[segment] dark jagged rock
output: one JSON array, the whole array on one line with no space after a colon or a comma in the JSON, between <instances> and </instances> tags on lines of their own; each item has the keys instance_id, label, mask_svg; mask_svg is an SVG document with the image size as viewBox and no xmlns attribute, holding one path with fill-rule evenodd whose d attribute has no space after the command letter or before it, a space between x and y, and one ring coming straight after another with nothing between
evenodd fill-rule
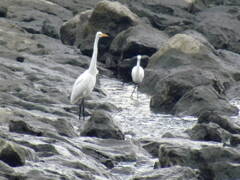
<instances>
[{"instance_id":1,"label":"dark jagged rock","mask_svg":"<svg viewBox=\"0 0 240 180\"><path fill-rule=\"evenodd\" d=\"M105 112L103 111L96 111L96 112L92 114L92 116L85 124L82 131L81 130L81 135L84 136L97 137L107 139L124 139L124 135L122 132L113 120L111 116Z\"/></svg>"}]
</instances>

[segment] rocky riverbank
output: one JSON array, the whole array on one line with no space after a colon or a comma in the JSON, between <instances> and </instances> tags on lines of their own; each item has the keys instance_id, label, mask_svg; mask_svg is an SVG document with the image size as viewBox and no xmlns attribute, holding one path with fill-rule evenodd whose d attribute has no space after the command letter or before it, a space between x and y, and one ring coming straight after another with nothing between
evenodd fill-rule
<instances>
[{"instance_id":1,"label":"rocky riverbank","mask_svg":"<svg viewBox=\"0 0 240 180\"><path fill-rule=\"evenodd\" d=\"M238 116L234 121L232 117L238 115L238 108L231 104L229 100L239 98L240 36L240 4L238 0L212 0L207 2L203 0L192 1L180 0L157 1L131 0L107 1L91 0L87 1L63 0L1 0L0 5L0 130L0 178L13 180L63 180L83 179L88 180L144 180L148 179L171 180L235 180L240 179L240 155L239 151L240 135L240 124ZM126 82L130 80L131 68L136 64L136 54L144 54L142 64L145 69L145 78L140 87L140 91L151 95L150 107L154 112L183 116L193 115L198 119L194 126L180 133L168 132L152 138L127 137L128 132L119 125L113 115L117 111L121 116L121 110L116 102L102 101L107 95L100 80L86 103L87 119L84 123L78 119L78 107L69 103L71 88L75 80L89 65L94 35L99 30L110 35L108 39L99 40L98 78L104 76L104 80L115 77ZM125 118L126 123L132 119Z\"/></svg>"}]
</instances>

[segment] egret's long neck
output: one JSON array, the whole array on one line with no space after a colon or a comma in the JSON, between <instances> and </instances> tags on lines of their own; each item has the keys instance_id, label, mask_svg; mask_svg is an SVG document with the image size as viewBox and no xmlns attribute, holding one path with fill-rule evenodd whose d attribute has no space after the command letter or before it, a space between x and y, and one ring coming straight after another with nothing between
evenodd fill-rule
<instances>
[{"instance_id":1,"label":"egret's long neck","mask_svg":"<svg viewBox=\"0 0 240 180\"><path fill-rule=\"evenodd\" d=\"M137 67L141 66L140 65L140 59L141 58L137 59Z\"/></svg>"},{"instance_id":2,"label":"egret's long neck","mask_svg":"<svg viewBox=\"0 0 240 180\"><path fill-rule=\"evenodd\" d=\"M99 39L96 35L95 39L94 44L92 57L91 62L89 67L89 71L93 73L96 73L97 71L97 66L96 68L97 64L97 60L98 48L98 43Z\"/></svg>"}]
</instances>

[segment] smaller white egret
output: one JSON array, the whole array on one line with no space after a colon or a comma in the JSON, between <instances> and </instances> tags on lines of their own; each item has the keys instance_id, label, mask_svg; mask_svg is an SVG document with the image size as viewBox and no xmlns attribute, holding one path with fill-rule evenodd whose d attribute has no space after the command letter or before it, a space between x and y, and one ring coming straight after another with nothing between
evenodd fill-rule
<instances>
[{"instance_id":1,"label":"smaller white egret","mask_svg":"<svg viewBox=\"0 0 240 180\"><path fill-rule=\"evenodd\" d=\"M76 80L73 86L70 99L71 103L71 104L75 104L79 103L79 120L82 115L83 119L84 120L85 120L84 113L84 98L85 98L90 95L90 94L93 90L96 82L96 75L98 74L97 65L97 60L98 46L98 42L101 37L108 37L108 35L101 32L97 32L95 38L93 50L93 52L90 64L88 69L83 72Z\"/></svg>"},{"instance_id":2,"label":"smaller white egret","mask_svg":"<svg viewBox=\"0 0 240 180\"><path fill-rule=\"evenodd\" d=\"M138 55L137 58L137 62L136 66L134 66L131 73L132 79L135 84L135 86L131 95L131 98L133 94L136 89L137 89L139 85L142 81L144 77L144 69L140 66L141 56L142 55ZM137 96L138 98L138 94L137 92Z\"/></svg>"}]
</instances>

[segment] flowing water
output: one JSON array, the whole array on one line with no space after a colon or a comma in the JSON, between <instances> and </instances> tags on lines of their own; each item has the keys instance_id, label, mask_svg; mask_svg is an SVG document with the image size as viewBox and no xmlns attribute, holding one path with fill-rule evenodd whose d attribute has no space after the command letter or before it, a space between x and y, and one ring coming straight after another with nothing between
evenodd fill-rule
<instances>
[{"instance_id":1,"label":"flowing water","mask_svg":"<svg viewBox=\"0 0 240 180\"><path fill-rule=\"evenodd\" d=\"M190 128L195 124L197 119L193 117L188 116L180 118L175 116L163 114L157 114L151 111L149 106L151 97L149 95L139 92L138 93L138 99L136 93L131 96L134 86L133 84L123 83L116 79L112 79L101 77L100 82L101 88L107 95L104 99L104 101L110 102L116 106L120 110L112 114L114 119L119 125L125 134L125 138L129 140L133 140L143 138L158 138L167 132L178 133ZM152 170L157 159L155 158L149 157L142 154L143 159L137 162L120 162L113 170L112 168L112 173L121 180L125 180L129 179L136 174L150 170Z\"/></svg>"},{"instance_id":2,"label":"flowing water","mask_svg":"<svg viewBox=\"0 0 240 180\"><path fill-rule=\"evenodd\" d=\"M188 116L179 118L175 116L163 114L157 114L151 111L149 106L150 100L150 96L144 93L138 92L138 99L137 94L133 94L133 98L131 98L131 94L133 90L134 86L133 84L123 83L116 79L111 79L102 77L100 80L101 87L107 93L106 101L111 102L121 110L113 114L114 119L120 126L127 136L131 138L159 137L167 132L177 133L185 130L192 127L196 122L196 118Z\"/></svg>"}]
</instances>

